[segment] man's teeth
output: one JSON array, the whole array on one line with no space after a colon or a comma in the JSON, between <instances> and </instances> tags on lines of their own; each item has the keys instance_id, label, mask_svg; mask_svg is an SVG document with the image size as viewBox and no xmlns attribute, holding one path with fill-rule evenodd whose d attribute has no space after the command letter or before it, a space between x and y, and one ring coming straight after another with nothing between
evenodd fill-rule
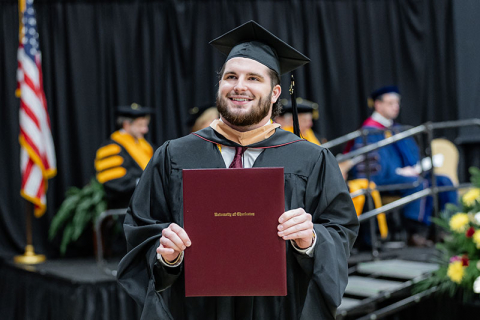
<instances>
[{"instance_id":1,"label":"man's teeth","mask_svg":"<svg viewBox=\"0 0 480 320\"><path fill-rule=\"evenodd\" d=\"M248 99L244 99L236 98L232 98L232 100L242 102L250 100Z\"/></svg>"}]
</instances>

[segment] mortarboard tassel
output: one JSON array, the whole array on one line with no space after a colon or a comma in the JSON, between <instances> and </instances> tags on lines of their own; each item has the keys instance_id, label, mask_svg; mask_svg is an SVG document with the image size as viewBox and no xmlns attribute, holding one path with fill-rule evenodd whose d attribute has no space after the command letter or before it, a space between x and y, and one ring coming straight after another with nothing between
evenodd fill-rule
<instances>
[{"instance_id":1,"label":"mortarboard tassel","mask_svg":"<svg viewBox=\"0 0 480 320\"><path fill-rule=\"evenodd\" d=\"M291 78L291 82L289 91L291 96L292 111L293 119L293 128L294 134L300 137L301 137L300 133L298 117L298 113L296 97L295 86L294 77L292 73Z\"/></svg>"}]
</instances>

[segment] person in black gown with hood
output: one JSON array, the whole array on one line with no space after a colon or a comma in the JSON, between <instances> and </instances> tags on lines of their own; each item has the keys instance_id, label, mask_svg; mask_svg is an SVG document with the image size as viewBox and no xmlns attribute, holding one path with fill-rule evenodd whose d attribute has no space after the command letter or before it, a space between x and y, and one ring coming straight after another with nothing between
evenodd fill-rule
<instances>
[{"instance_id":1,"label":"person in black gown with hood","mask_svg":"<svg viewBox=\"0 0 480 320\"><path fill-rule=\"evenodd\" d=\"M349 254L358 233L358 221L352 201L336 160L329 150L300 138L294 134L281 129L270 120L279 112L277 101L281 93L280 75L307 63L309 59L255 22L251 20L214 40L210 43L228 57L220 73L217 107L221 116L208 127L181 138L165 142L155 153L138 184L131 201L124 224L128 252L119 264L118 281L143 309L141 319L241 319L334 319L347 284ZM183 254L191 246L195 246L183 228L183 208L182 169L228 168L232 162L237 163L240 158L242 167L284 167L285 212L278 217L277 235L286 241L287 271L287 296L185 297ZM215 251L205 251L205 255L215 259ZM256 237L254 233L243 237Z\"/></svg>"}]
</instances>

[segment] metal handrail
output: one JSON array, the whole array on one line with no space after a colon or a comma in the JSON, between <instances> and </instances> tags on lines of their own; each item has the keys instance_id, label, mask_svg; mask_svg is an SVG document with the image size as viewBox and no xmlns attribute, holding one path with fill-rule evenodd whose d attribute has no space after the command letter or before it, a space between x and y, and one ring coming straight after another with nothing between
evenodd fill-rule
<instances>
[{"instance_id":1,"label":"metal handrail","mask_svg":"<svg viewBox=\"0 0 480 320\"><path fill-rule=\"evenodd\" d=\"M357 130L352 132L322 144L323 148L331 148L342 144L349 141L357 138L363 135L367 129L359 129ZM385 131L389 129L369 129L368 131L371 133L379 133ZM399 130L405 129L409 129L413 127L409 125L400 125L395 128L401 129Z\"/></svg>"},{"instance_id":2,"label":"metal handrail","mask_svg":"<svg viewBox=\"0 0 480 320\"><path fill-rule=\"evenodd\" d=\"M427 122L427 123L420 125L425 127L429 126L432 129L445 129L461 127L471 126L475 125L480 127L480 119L475 118L473 119L459 120L439 122L435 123L431 123ZM322 146L329 149L340 145L344 143L359 137L361 137L363 128L358 130L354 131L322 144ZM382 130L376 129L378 131L386 131ZM411 129L419 128L415 127ZM411 127L409 126L403 126L406 127Z\"/></svg>"},{"instance_id":3,"label":"metal handrail","mask_svg":"<svg viewBox=\"0 0 480 320\"><path fill-rule=\"evenodd\" d=\"M409 129L377 142L365 146L346 154L341 154L337 156L337 161L341 162L358 157L407 138L423 133L427 134L429 148L426 149L426 155L432 162L431 146L433 138L433 130L440 129L455 128L469 126L480 126L480 119L469 119L467 120L448 121L437 123L428 122L419 126ZM434 212L434 216L438 216L438 206L437 201L438 193L461 188L470 187L472 184L466 184L454 187L441 188L437 188L436 177L432 166L427 172L431 172L431 187L405 197L381 207L364 213L359 217L359 221L362 222L371 219L381 213L385 213L419 199L431 195L433 198ZM361 129L338 138L328 143L323 144L324 147L329 148L333 147L359 137L363 137L365 145L367 136L382 130ZM401 186L397 185L389 185L374 189L366 188L362 194L369 194L374 190L381 191L392 190L396 190ZM375 232L371 231L372 241L372 256L375 258L378 252L377 248ZM368 158L366 157L367 166L366 179L370 181ZM354 194L350 194L352 198L361 195L358 191ZM402 183L402 189L407 187Z\"/></svg>"},{"instance_id":4,"label":"metal handrail","mask_svg":"<svg viewBox=\"0 0 480 320\"><path fill-rule=\"evenodd\" d=\"M423 190L397 200L378 208L366 212L359 216L360 223L373 218L382 213L386 213L393 210L401 207L409 203L422 198L430 195L434 193L438 193L472 187L474 185L471 183L464 183L456 186L448 186L432 188L427 188ZM368 190L365 190L365 194ZM375 189L370 189L371 190Z\"/></svg>"},{"instance_id":5,"label":"metal handrail","mask_svg":"<svg viewBox=\"0 0 480 320\"><path fill-rule=\"evenodd\" d=\"M370 144L350 152L346 154L341 154L337 156L337 161L342 162L370 152L381 148L399 141L413 136L426 131L427 127L426 125L421 125L402 132L372 144ZM368 136L370 130L365 130Z\"/></svg>"}]
</instances>

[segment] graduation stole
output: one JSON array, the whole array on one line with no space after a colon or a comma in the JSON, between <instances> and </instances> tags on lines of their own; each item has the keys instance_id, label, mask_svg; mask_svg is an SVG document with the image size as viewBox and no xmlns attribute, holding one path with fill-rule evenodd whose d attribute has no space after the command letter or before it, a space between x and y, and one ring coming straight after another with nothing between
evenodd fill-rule
<instances>
[{"instance_id":1,"label":"graduation stole","mask_svg":"<svg viewBox=\"0 0 480 320\"><path fill-rule=\"evenodd\" d=\"M378 190L376 190L376 184L370 180L370 184L367 179L353 179L355 180L350 180L346 183L348 184L350 193L353 193L359 190L364 189L368 187L372 190L371 192L371 196L374 202L375 208L381 207L382 205L380 194ZM381 236L384 239L388 236L388 228L385 213L381 213L377 215L378 226ZM352 199L358 217L363 211L364 205L366 200L365 195L360 195Z\"/></svg>"},{"instance_id":2,"label":"graduation stole","mask_svg":"<svg viewBox=\"0 0 480 320\"><path fill-rule=\"evenodd\" d=\"M149 143L144 139L140 139L136 140L133 136L125 132L116 131L111 135L111 139L120 144L142 169L143 171L153 155L153 149Z\"/></svg>"},{"instance_id":3,"label":"graduation stole","mask_svg":"<svg viewBox=\"0 0 480 320\"><path fill-rule=\"evenodd\" d=\"M271 123L256 129L249 131L244 132L240 132L232 128L226 124L219 120L214 120L210 126L217 132L229 140L243 146L250 145L267 139L272 136L275 132L276 127L277 128L281 126L276 123Z\"/></svg>"}]
</instances>

